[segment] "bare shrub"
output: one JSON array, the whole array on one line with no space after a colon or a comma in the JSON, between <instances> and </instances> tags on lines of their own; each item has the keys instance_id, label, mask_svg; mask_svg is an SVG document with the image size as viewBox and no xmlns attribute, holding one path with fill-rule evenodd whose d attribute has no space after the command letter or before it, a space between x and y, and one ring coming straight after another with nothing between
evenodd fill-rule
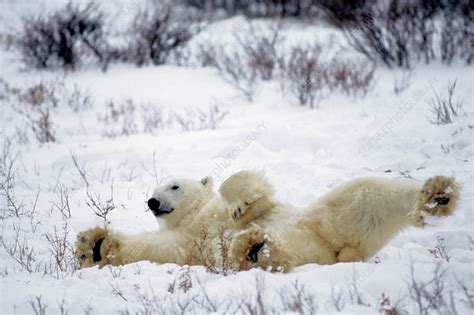
<instances>
[{"instance_id":1,"label":"bare shrub","mask_svg":"<svg viewBox=\"0 0 474 315\"><path fill-rule=\"evenodd\" d=\"M27 119L29 127L39 143L55 142L56 138L50 113L50 109L56 108L59 102L57 89L53 82L40 81L40 82L24 89L14 88L7 87L6 91L7 97L13 105L12 108L18 113Z\"/></svg>"},{"instance_id":2,"label":"bare shrub","mask_svg":"<svg viewBox=\"0 0 474 315\"><path fill-rule=\"evenodd\" d=\"M64 81L60 80L43 80L23 88L14 88L5 83L3 94L3 99L8 102L11 107L14 111L22 116L21 122L15 126L17 139L19 143L28 143L30 134L34 136L38 142L43 143L56 142L57 139L55 125L53 122L53 115L57 110L58 107L68 107L76 112L88 109L92 107L92 99L88 92L75 85L71 88L65 85Z\"/></svg>"},{"instance_id":3,"label":"bare shrub","mask_svg":"<svg viewBox=\"0 0 474 315\"><path fill-rule=\"evenodd\" d=\"M132 182L136 180L138 177L139 176L135 174L135 171L137 167L136 165L128 166L128 161L129 163L128 159L127 161L120 163L119 166L122 170L120 173L122 179L126 181Z\"/></svg>"},{"instance_id":4,"label":"bare shrub","mask_svg":"<svg viewBox=\"0 0 474 315\"><path fill-rule=\"evenodd\" d=\"M267 17L271 18L280 17L290 17L304 18L309 16L316 11L315 3L316 5L320 1L308 0L287 0L283 1L279 0L253 1L231 0L224 1L206 0L185 0L184 3L203 12L210 13L218 13L219 17L223 13L229 16L240 14L250 17Z\"/></svg>"},{"instance_id":5,"label":"bare shrub","mask_svg":"<svg viewBox=\"0 0 474 315\"><path fill-rule=\"evenodd\" d=\"M28 301L33 310L35 315L46 315L46 310L48 306L42 301L42 297L41 295L39 296L35 296L35 298Z\"/></svg>"},{"instance_id":6,"label":"bare shrub","mask_svg":"<svg viewBox=\"0 0 474 315\"><path fill-rule=\"evenodd\" d=\"M65 105L72 109L75 113L92 108L92 98L89 92L81 88L75 83L72 88L66 86L65 82L61 80L44 81L43 80L27 88L19 93L19 99L31 105L38 106L43 105L43 107L54 108L63 105Z\"/></svg>"},{"instance_id":7,"label":"bare shrub","mask_svg":"<svg viewBox=\"0 0 474 315\"><path fill-rule=\"evenodd\" d=\"M77 269L76 262L74 255L73 245L68 241L69 227L66 221L62 226L60 232L55 225L53 229L54 233L50 233L44 234L49 244L51 255L52 271L57 277L69 275L73 273Z\"/></svg>"},{"instance_id":8,"label":"bare shrub","mask_svg":"<svg viewBox=\"0 0 474 315\"><path fill-rule=\"evenodd\" d=\"M209 313L216 313L221 303L218 305L214 304L215 302L210 299L204 287L203 287L198 291L202 294L193 293L194 290L191 290L190 284L187 279L190 274L187 270L190 267L183 267L178 271L176 281L176 288L172 288L173 284L170 285L169 294L161 295L156 294L152 286L149 287L149 292L142 290L138 284L134 286L136 298L139 306L138 310L131 312L127 309L120 311L121 314L168 314ZM221 311L225 314L225 308ZM183 288L179 289L182 284ZM179 280L180 276L183 279Z\"/></svg>"},{"instance_id":9,"label":"bare shrub","mask_svg":"<svg viewBox=\"0 0 474 315\"><path fill-rule=\"evenodd\" d=\"M320 65L319 57L322 50L321 46L315 44L310 46L296 46L292 48L288 58L284 58L280 60L280 65L283 72L282 78L288 86L292 94L297 97L300 105L307 105L313 108L317 106L322 96L323 80L323 69Z\"/></svg>"},{"instance_id":10,"label":"bare shrub","mask_svg":"<svg viewBox=\"0 0 474 315\"><path fill-rule=\"evenodd\" d=\"M313 1L314 5L319 9L323 11L327 20L334 25L340 27L351 23L362 15L366 12L369 6L374 5L375 1L371 0L320 0L318 1Z\"/></svg>"},{"instance_id":11,"label":"bare shrub","mask_svg":"<svg viewBox=\"0 0 474 315\"><path fill-rule=\"evenodd\" d=\"M207 43L202 43L197 46L195 54L195 58L196 58L198 64L202 67L213 67L218 68L218 58L219 58L218 54L219 54L218 50L215 45Z\"/></svg>"},{"instance_id":12,"label":"bare shrub","mask_svg":"<svg viewBox=\"0 0 474 315\"><path fill-rule=\"evenodd\" d=\"M112 294L116 297L119 297L125 301L129 301L125 297L122 290L120 288L118 284L114 284L110 282L109 281L109 285L110 285L112 289L111 294Z\"/></svg>"},{"instance_id":13,"label":"bare shrub","mask_svg":"<svg viewBox=\"0 0 474 315\"><path fill-rule=\"evenodd\" d=\"M125 136L132 135L138 133L138 128L135 115L136 110L136 106L132 99L126 99L125 101L117 104L111 100L106 103L107 111L104 115L99 117L100 120L110 127L104 132L105 136L114 138L118 136L125 135Z\"/></svg>"},{"instance_id":14,"label":"bare shrub","mask_svg":"<svg viewBox=\"0 0 474 315\"><path fill-rule=\"evenodd\" d=\"M252 101L257 87L258 78L265 81L271 80L274 76L278 68L278 63L277 44L281 41L282 37L280 32L282 25L281 21L275 24L268 30L258 30L250 23L246 24L245 36L242 35L242 30L237 30L232 34L236 40L236 46L231 48L222 46L217 46L210 44L202 44L198 46L196 54L197 63L203 66L211 66L217 68L221 77L228 83L241 92L248 101Z\"/></svg>"},{"instance_id":15,"label":"bare shrub","mask_svg":"<svg viewBox=\"0 0 474 315\"><path fill-rule=\"evenodd\" d=\"M189 253L185 258L188 264L205 266L207 271L216 274L220 274L226 276L235 273L235 264L230 257L230 248L231 238L225 227L219 227L218 232L218 243L219 257L214 256L212 241L212 237L210 237L208 229L203 227L199 232L199 236L193 243L193 251Z\"/></svg>"},{"instance_id":16,"label":"bare shrub","mask_svg":"<svg viewBox=\"0 0 474 315\"><path fill-rule=\"evenodd\" d=\"M114 203L113 192L113 183L110 190L110 197L104 201L101 198L99 194L97 194L94 196L87 191L87 198L86 205L93 210L94 214L100 218L103 219L106 224L110 224L110 221L108 219L108 215L116 208Z\"/></svg>"},{"instance_id":17,"label":"bare shrub","mask_svg":"<svg viewBox=\"0 0 474 315\"><path fill-rule=\"evenodd\" d=\"M437 236L437 244L434 249L428 249L429 252L436 258L444 260L447 262L451 261L450 260L450 256L447 253L445 244L444 243L444 238Z\"/></svg>"},{"instance_id":18,"label":"bare shrub","mask_svg":"<svg viewBox=\"0 0 474 315\"><path fill-rule=\"evenodd\" d=\"M331 66L326 69L324 75L326 83L330 90L339 90L344 94L351 96L365 96L373 85L375 67L373 63L367 62L355 62L339 60L338 62L334 62Z\"/></svg>"},{"instance_id":19,"label":"bare shrub","mask_svg":"<svg viewBox=\"0 0 474 315\"><path fill-rule=\"evenodd\" d=\"M110 273L114 279L116 279L120 278L123 270L121 267L122 266L112 266L110 265L107 267Z\"/></svg>"},{"instance_id":20,"label":"bare shrub","mask_svg":"<svg viewBox=\"0 0 474 315\"><path fill-rule=\"evenodd\" d=\"M85 187L89 187L89 182L87 176L87 174L85 168L85 162L82 166L78 164L80 163L79 162L76 156L72 153L71 154L71 158L75 167L84 183L87 186Z\"/></svg>"},{"instance_id":21,"label":"bare shrub","mask_svg":"<svg viewBox=\"0 0 474 315\"><path fill-rule=\"evenodd\" d=\"M143 124L143 131L147 133L151 133L158 129L164 129L164 119L163 114L161 110L157 105L153 104L147 104L140 107L142 120Z\"/></svg>"},{"instance_id":22,"label":"bare shrub","mask_svg":"<svg viewBox=\"0 0 474 315\"><path fill-rule=\"evenodd\" d=\"M53 61L50 59L57 58L57 52L56 52L58 44L54 41L55 25L48 22L47 18L42 17L38 17L33 19L28 19L30 22L25 23L23 33L18 41L20 50L24 57L25 63L36 68L48 68Z\"/></svg>"},{"instance_id":23,"label":"bare shrub","mask_svg":"<svg viewBox=\"0 0 474 315\"><path fill-rule=\"evenodd\" d=\"M3 279L4 278L9 274L8 270L8 266L2 266L4 267L0 267L0 275Z\"/></svg>"},{"instance_id":24,"label":"bare shrub","mask_svg":"<svg viewBox=\"0 0 474 315\"><path fill-rule=\"evenodd\" d=\"M410 86L411 72L409 71L403 71L400 76L396 77L395 76L394 83L394 88L393 86L394 93L398 95L399 94L406 90Z\"/></svg>"},{"instance_id":25,"label":"bare shrub","mask_svg":"<svg viewBox=\"0 0 474 315\"><path fill-rule=\"evenodd\" d=\"M40 221L35 221L35 216L37 204L39 197L39 190L36 197L31 205L29 206L22 201L18 200L18 198L14 196L15 182L15 178L13 173L9 173L6 177L5 181L0 183L0 196L5 198L6 204L1 206L5 207L0 209L3 213L0 215L0 219L4 220L3 219L11 217L28 217L30 220L32 230L34 233Z\"/></svg>"},{"instance_id":26,"label":"bare shrub","mask_svg":"<svg viewBox=\"0 0 474 315\"><path fill-rule=\"evenodd\" d=\"M40 190L38 190L34 201L31 206L30 211L26 214L29 219L31 230L34 233L36 233L36 231L41 223L41 219L37 219L36 217L36 213L37 205L39 198L40 194Z\"/></svg>"},{"instance_id":27,"label":"bare shrub","mask_svg":"<svg viewBox=\"0 0 474 315\"><path fill-rule=\"evenodd\" d=\"M119 312L124 315L137 314L184 314L186 309L189 311L189 304L191 303L189 299L185 297L178 302L177 299L173 299L173 295L169 298L157 295L152 287L150 286L149 292L142 290L137 283L134 287L135 292L135 296L140 306L138 311L134 312L131 312L127 309Z\"/></svg>"},{"instance_id":28,"label":"bare shrub","mask_svg":"<svg viewBox=\"0 0 474 315\"><path fill-rule=\"evenodd\" d=\"M174 113L175 120L182 129L186 131L197 130L201 130L208 129L215 130L228 114L228 110L222 110L217 106L210 106L207 112L199 109L197 110L187 110L183 113Z\"/></svg>"},{"instance_id":29,"label":"bare shrub","mask_svg":"<svg viewBox=\"0 0 474 315\"><path fill-rule=\"evenodd\" d=\"M186 293L187 292L193 287L193 285L190 266L182 266L178 271L172 283L169 284L168 291L169 292L173 294L177 290L181 290Z\"/></svg>"},{"instance_id":30,"label":"bare shrub","mask_svg":"<svg viewBox=\"0 0 474 315\"><path fill-rule=\"evenodd\" d=\"M466 64L471 64L474 60L474 52L472 48L472 39L474 35L473 25L474 21L474 14L472 8L472 3L464 0L457 3L450 2L451 8L443 10L443 17L441 27L440 42L441 60L447 64L451 64L453 60L466 60ZM470 38L470 40L466 40L466 38Z\"/></svg>"},{"instance_id":31,"label":"bare shrub","mask_svg":"<svg viewBox=\"0 0 474 315\"><path fill-rule=\"evenodd\" d=\"M429 101L430 108L434 118L429 119L431 123L438 125L443 125L452 123L454 118L461 115L463 112L462 101L454 100L454 95L457 81L452 82L454 83L448 85L447 91L446 95L439 95L434 88L433 91L435 96Z\"/></svg>"},{"instance_id":32,"label":"bare shrub","mask_svg":"<svg viewBox=\"0 0 474 315\"><path fill-rule=\"evenodd\" d=\"M245 96L248 101L252 101L256 90L257 71L255 68L249 67L247 61L242 53L236 51L228 52L225 49L221 47L218 54L217 68L222 78Z\"/></svg>"},{"instance_id":33,"label":"bare shrub","mask_svg":"<svg viewBox=\"0 0 474 315\"><path fill-rule=\"evenodd\" d=\"M99 120L104 123L107 127L104 132L104 136L114 138L118 136L127 136L136 134L140 132L152 133L160 129L164 129L167 122L164 114L159 105L152 103L137 104L131 99L127 99L117 102L111 100L106 103L107 109L105 113L99 116Z\"/></svg>"},{"instance_id":34,"label":"bare shrub","mask_svg":"<svg viewBox=\"0 0 474 315\"><path fill-rule=\"evenodd\" d=\"M359 283L358 284L357 272L354 266L353 268L352 277L349 286L348 294L350 299L353 304L364 305L368 305L368 303L364 302L364 301L358 287Z\"/></svg>"},{"instance_id":35,"label":"bare shrub","mask_svg":"<svg viewBox=\"0 0 474 315\"><path fill-rule=\"evenodd\" d=\"M69 313L67 304L64 298L59 302L57 303L59 311L61 315L68 315Z\"/></svg>"},{"instance_id":36,"label":"bare shrub","mask_svg":"<svg viewBox=\"0 0 474 315\"><path fill-rule=\"evenodd\" d=\"M14 173L13 168L18 154L13 154L12 139L7 137L5 137L2 144L0 155L0 176L10 177L6 175L10 173L10 176Z\"/></svg>"},{"instance_id":37,"label":"bare shrub","mask_svg":"<svg viewBox=\"0 0 474 315\"><path fill-rule=\"evenodd\" d=\"M0 35L0 46L7 51L11 51L15 44L15 40L14 36L10 33L8 33L2 32Z\"/></svg>"},{"instance_id":38,"label":"bare shrub","mask_svg":"<svg viewBox=\"0 0 474 315\"><path fill-rule=\"evenodd\" d=\"M230 256L230 251L231 237L228 233L225 227L219 227L218 232L218 246L220 257L220 265L207 266L210 272L220 274L226 276L235 273L234 263Z\"/></svg>"},{"instance_id":39,"label":"bare shrub","mask_svg":"<svg viewBox=\"0 0 474 315\"><path fill-rule=\"evenodd\" d=\"M185 46L183 45L173 51L171 55L170 61L172 64L176 64L176 65L185 67L190 65L193 58L193 54L191 49L187 45Z\"/></svg>"},{"instance_id":40,"label":"bare shrub","mask_svg":"<svg viewBox=\"0 0 474 315\"><path fill-rule=\"evenodd\" d=\"M32 109L48 108L52 109L64 105L70 108L75 112L78 112L92 108L93 100L89 92L81 88L75 83L72 88L67 86L64 81L59 79L51 80L42 80L24 88L10 87L4 80L0 79L0 83L3 82L3 86L4 88L1 99L16 101L19 103L16 110L24 115Z\"/></svg>"},{"instance_id":41,"label":"bare shrub","mask_svg":"<svg viewBox=\"0 0 474 315\"><path fill-rule=\"evenodd\" d=\"M106 162L103 168L100 172L100 173L94 175L95 179L99 181L99 182L103 184L110 181L111 175L112 175L112 171L111 167L108 166L108 162Z\"/></svg>"},{"instance_id":42,"label":"bare shrub","mask_svg":"<svg viewBox=\"0 0 474 315\"><path fill-rule=\"evenodd\" d=\"M418 314L423 315L427 315L431 313L431 310L441 312L444 310L449 309L449 303L447 299L448 298L445 286L444 278L446 274L446 270L442 269L442 265L438 262L433 272L433 278L427 282L421 282L415 278L414 263L412 262L410 266L410 279L408 291L409 291L409 296L416 306Z\"/></svg>"},{"instance_id":43,"label":"bare shrub","mask_svg":"<svg viewBox=\"0 0 474 315\"><path fill-rule=\"evenodd\" d=\"M211 240L208 229L203 227L200 231L197 239L193 241L193 246L194 252L189 252L185 258L185 260L189 265L197 264L205 266L210 265L215 265L215 259L212 258L212 245L210 244Z\"/></svg>"},{"instance_id":44,"label":"bare shrub","mask_svg":"<svg viewBox=\"0 0 474 315\"><path fill-rule=\"evenodd\" d=\"M428 63L438 58L449 64L454 59L464 59L469 65L473 59L473 53L468 47L468 41L464 40L468 34L472 35L472 23L474 19L468 1L452 2L445 4L435 1L428 4L424 1L400 1L392 0L385 6L367 6L363 14L357 15L351 23L343 25L347 39L353 48L366 55L373 60L379 60L389 67L395 67L410 68L413 61L422 60ZM435 23L441 15L443 23ZM437 56L436 51L441 51L441 56Z\"/></svg>"},{"instance_id":45,"label":"bare shrub","mask_svg":"<svg viewBox=\"0 0 474 315\"><path fill-rule=\"evenodd\" d=\"M382 9L373 8L367 15L356 18L357 24L352 26L346 26L345 31L346 38L351 46L356 50L364 54L372 60L380 60L389 67L395 66L409 68L410 66L410 50L407 48L409 36L408 30L399 30L400 27L405 27L405 21L391 20L388 18L389 14ZM399 15L394 13L391 16L397 17Z\"/></svg>"},{"instance_id":46,"label":"bare shrub","mask_svg":"<svg viewBox=\"0 0 474 315\"><path fill-rule=\"evenodd\" d=\"M18 201L14 195L15 181L15 177L14 160L9 165L4 174L5 178L0 184L0 196L4 197L6 202L3 210L1 217L2 219L7 218L12 216L19 217L26 213L24 202Z\"/></svg>"},{"instance_id":47,"label":"bare shrub","mask_svg":"<svg viewBox=\"0 0 474 315\"><path fill-rule=\"evenodd\" d=\"M28 130L29 132L29 128L26 126L16 126L15 129L15 137L17 141L17 143L22 145L29 144L30 144L29 135Z\"/></svg>"},{"instance_id":48,"label":"bare shrub","mask_svg":"<svg viewBox=\"0 0 474 315\"><path fill-rule=\"evenodd\" d=\"M31 16L23 19L23 31L18 37L18 45L26 64L33 67L41 69L55 67L61 67L69 69L74 69L87 53L102 61L102 43L104 42L103 25L103 16L97 5L91 2L82 8L70 3L65 7L52 14L48 15Z\"/></svg>"},{"instance_id":49,"label":"bare shrub","mask_svg":"<svg viewBox=\"0 0 474 315\"><path fill-rule=\"evenodd\" d=\"M282 304L282 311L294 313L299 314L318 314L318 309L315 296L306 290L305 286L297 280L291 283L291 287L279 291L279 296L281 300Z\"/></svg>"},{"instance_id":50,"label":"bare shrub","mask_svg":"<svg viewBox=\"0 0 474 315\"><path fill-rule=\"evenodd\" d=\"M71 211L70 202L69 197L70 199L70 193L69 189L65 186L61 184L56 189L57 200L52 200L51 203L54 209L56 209L62 216L62 220L66 220L71 218Z\"/></svg>"},{"instance_id":51,"label":"bare shrub","mask_svg":"<svg viewBox=\"0 0 474 315\"><path fill-rule=\"evenodd\" d=\"M0 201L1 199L0 208L0 219L3 220L12 217L29 217L32 230L34 233L39 223L40 222L35 220L35 214L40 192L37 193L33 203L29 206L15 196L16 176L17 168L16 163L19 153L13 153L12 144L10 138L5 138L2 149L0 153Z\"/></svg>"},{"instance_id":52,"label":"bare shrub","mask_svg":"<svg viewBox=\"0 0 474 315\"><path fill-rule=\"evenodd\" d=\"M134 287L135 295L139 308L132 311L125 309L119 313L124 314L169 314L198 313L227 314L277 314L287 313L298 314L319 314L317 302L313 294L303 285L297 281L281 290L270 291L271 287L266 283L265 272L259 272L249 284L252 290L248 290L249 286L244 286L243 291L227 296L220 294L210 295L205 286L198 277L193 277L192 271L189 266L184 266L173 272L175 276L169 286L167 294L157 294L151 284L148 290L143 290L137 283Z\"/></svg>"},{"instance_id":53,"label":"bare shrub","mask_svg":"<svg viewBox=\"0 0 474 315\"><path fill-rule=\"evenodd\" d=\"M51 120L49 107L45 109L39 109L37 112L36 117L28 116L31 126L31 128L37 140L41 143L57 142L56 141L55 131L53 127L53 123Z\"/></svg>"},{"instance_id":54,"label":"bare shrub","mask_svg":"<svg viewBox=\"0 0 474 315\"><path fill-rule=\"evenodd\" d=\"M7 242L3 233L0 237L0 242L4 249L7 254L16 262L20 265L21 269L31 273L40 271L43 266L43 262L39 260L35 251L33 247L28 243L27 238L25 234L18 225L14 225L13 230L14 234L12 242Z\"/></svg>"},{"instance_id":55,"label":"bare shrub","mask_svg":"<svg viewBox=\"0 0 474 315\"><path fill-rule=\"evenodd\" d=\"M253 25L249 22L249 31L245 32L245 36L241 36L241 32L235 32L234 35L241 48L246 59L248 68L256 70L260 79L265 80L271 80L273 77L278 65L277 45L282 39L280 32L282 25L283 25L281 21L272 26L269 32L257 31Z\"/></svg>"},{"instance_id":56,"label":"bare shrub","mask_svg":"<svg viewBox=\"0 0 474 315\"><path fill-rule=\"evenodd\" d=\"M271 306L266 303L264 298L267 290L265 275L264 273L257 273L255 276L254 285L256 293L255 295L246 296L239 305L240 311L246 314L267 314L272 312Z\"/></svg>"},{"instance_id":57,"label":"bare shrub","mask_svg":"<svg viewBox=\"0 0 474 315\"><path fill-rule=\"evenodd\" d=\"M460 299L461 302L466 305L466 307L472 310L474 310L474 290L468 288L464 282L458 279L457 280L458 286L461 290L463 294L463 298Z\"/></svg>"},{"instance_id":58,"label":"bare shrub","mask_svg":"<svg viewBox=\"0 0 474 315\"><path fill-rule=\"evenodd\" d=\"M159 175L158 172L156 160L156 151L153 151L152 158L152 162L151 169L149 169L142 161L141 165L144 171L149 175L155 179L155 182L157 186L158 186L163 183L164 180L163 176Z\"/></svg>"},{"instance_id":59,"label":"bare shrub","mask_svg":"<svg viewBox=\"0 0 474 315\"><path fill-rule=\"evenodd\" d=\"M390 298L383 293L382 294L379 304L379 310L381 314L386 315L408 315L408 314L399 304L400 301L397 301L394 305L390 300Z\"/></svg>"},{"instance_id":60,"label":"bare shrub","mask_svg":"<svg viewBox=\"0 0 474 315\"><path fill-rule=\"evenodd\" d=\"M16 91L15 90L17 89L12 88L8 82L7 83L3 77L0 77L0 101L5 102L5 101L9 101L11 97Z\"/></svg>"},{"instance_id":61,"label":"bare shrub","mask_svg":"<svg viewBox=\"0 0 474 315\"><path fill-rule=\"evenodd\" d=\"M93 308L91 304L92 302L93 301L89 300L88 304L84 306L82 306L82 308L84 312L85 315L91 315L93 310Z\"/></svg>"},{"instance_id":62,"label":"bare shrub","mask_svg":"<svg viewBox=\"0 0 474 315\"><path fill-rule=\"evenodd\" d=\"M150 133L176 125L185 131L211 129L217 129L228 113L228 110L223 110L217 106L211 106L208 110L196 109L189 109L179 112L164 112L155 104L150 104L137 105L132 99L128 99L123 102L117 103L109 100L107 111L105 114L99 116L99 120L103 122L108 126L105 130L104 135L108 137L127 136L141 132Z\"/></svg>"},{"instance_id":63,"label":"bare shrub","mask_svg":"<svg viewBox=\"0 0 474 315\"><path fill-rule=\"evenodd\" d=\"M131 61L140 66L150 63L157 65L164 64L170 55L189 41L197 30L197 26L183 8L166 2L148 2L147 6L138 11L133 21L130 32L133 37L127 57Z\"/></svg>"},{"instance_id":64,"label":"bare shrub","mask_svg":"<svg viewBox=\"0 0 474 315\"><path fill-rule=\"evenodd\" d=\"M343 293L343 292L344 291L336 289L332 284L331 289L331 300L332 304L337 311L339 312L343 310L345 306L345 301Z\"/></svg>"},{"instance_id":65,"label":"bare shrub","mask_svg":"<svg viewBox=\"0 0 474 315\"><path fill-rule=\"evenodd\" d=\"M90 93L82 89L76 84L75 84L71 90L66 88L63 89L65 93L65 101L69 108L71 108L74 112L78 113L78 112L92 108L93 102Z\"/></svg>"},{"instance_id":66,"label":"bare shrub","mask_svg":"<svg viewBox=\"0 0 474 315\"><path fill-rule=\"evenodd\" d=\"M46 103L52 107L57 107L59 101L56 94L56 87L54 83L50 82L40 81L40 82L29 87L23 92L18 93L19 99L22 100L31 105L38 106Z\"/></svg>"}]
</instances>

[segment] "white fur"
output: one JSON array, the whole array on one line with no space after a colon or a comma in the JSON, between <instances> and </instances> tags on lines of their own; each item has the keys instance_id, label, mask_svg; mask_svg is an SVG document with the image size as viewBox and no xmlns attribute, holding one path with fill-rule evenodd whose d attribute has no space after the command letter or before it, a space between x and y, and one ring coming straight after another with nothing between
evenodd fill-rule
<instances>
[{"instance_id":1,"label":"white fur","mask_svg":"<svg viewBox=\"0 0 474 315\"><path fill-rule=\"evenodd\" d=\"M110 264L118 265L143 260L148 260L159 263L199 264L204 262L190 258L202 257L219 263L223 259L219 244L219 230L226 227L226 235L232 238L230 257L239 269L246 269L258 266L267 269L288 271L294 266L310 263L329 264L338 262L363 260L375 254L400 231L410 225L423 226L424 211L430 211L435 215L447 215L452 213L459 191L453 179L440 176L427 181L424 186L414 181L377 178L362 178L350 181L331 190L310 206L302 208L274 201L273 189L262 173L243 171L232 176L224 182L220 189L222 196L214 193L212 179L208 177L201 180L177 179L155 190L152 196L173 211L159 216L160 228L158 232L133 235L114 234L104 229L96 228L80 233L76 244L78 260L82 255L82 267L92 266L92 249L99 238L106 238L101 247L102 260L99 265ZM248 255L253 246L260 243L265 245L258 255L258 262L249 262ZM447 197L450 203L430 208L425 206L437 196ZM206 248L204 252L195 245L203 240L203 230L206 234ZM170 189L179 185L179 189Z\"/></svg>"}]
</instances>

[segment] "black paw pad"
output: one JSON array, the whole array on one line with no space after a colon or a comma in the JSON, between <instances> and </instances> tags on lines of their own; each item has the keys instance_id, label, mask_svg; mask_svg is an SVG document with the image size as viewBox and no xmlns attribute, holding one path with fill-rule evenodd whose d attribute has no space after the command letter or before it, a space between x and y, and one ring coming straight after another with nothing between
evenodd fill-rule
<instances>
[{"instance_id":1,"label":"black paw pad","mask_svg":"<svg viewBox=\"0 0 474 315\"><path fill-rule=\"evenodd\" d=\"M98 239L94 246L93 251L93 261L96 262L100 262L102 259L100 251L102 243L104 240L104 238L99 238L101 239Z\"/></svg>"},{"instance_id":2,"label":"black paw pad","mask_svg":"<svg viewBox=\"0 0 474 315\"><path fill-rule=\"evenodd\" d=\"M444 196L440 196L442 197L438 197L434 198L434 201L439 205L447 205L449 203L450 199L451 198Z\"/></svg>"},{"instance_id":3,"label":"black paw pad","mask_svg":"<svg viewBox=\"0 0 474 315\"><path fill-rule=\"evenodd\" d=\"M252 263L257 263L258 261L258 254L261 249L264 245L264 242L260 242L253 245L247 255L247 260Z\"/></svg>"}]
</instances>

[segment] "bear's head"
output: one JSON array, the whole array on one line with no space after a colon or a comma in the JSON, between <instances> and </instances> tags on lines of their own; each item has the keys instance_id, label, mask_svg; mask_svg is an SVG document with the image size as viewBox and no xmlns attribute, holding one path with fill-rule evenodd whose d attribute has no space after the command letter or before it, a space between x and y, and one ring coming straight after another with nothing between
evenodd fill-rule
<instances>
[{"instance_id":1,"label":"bear's head","mask_svg":"<svg viewBox=\"0 0 474 315\"><path fill-rule=\"evenodd\" d=\"M248 221L261 215L270 210L274 206L273 199L273 188L265 177L263 172L240 171L224 181L219 190L221 195L227 206L230 215L233 220L238 219L244 222Z\"/></svg>"},{"instance_id":2,"label":"bear's head","mask_svg":"<svg viewBox=\"0 0 474 315\"><path fill-rule=\"evenodd\" d=\"M206 177L200 180L186 179L178 179L169 181L167 184L156 188L148 202L148 206L156 218L164 221L166 227L175 228L181 225L185 225L191 222L196 213L208 202L215 196L213 189L213 181L211 177Z\"/></svg>"}]
</instances>

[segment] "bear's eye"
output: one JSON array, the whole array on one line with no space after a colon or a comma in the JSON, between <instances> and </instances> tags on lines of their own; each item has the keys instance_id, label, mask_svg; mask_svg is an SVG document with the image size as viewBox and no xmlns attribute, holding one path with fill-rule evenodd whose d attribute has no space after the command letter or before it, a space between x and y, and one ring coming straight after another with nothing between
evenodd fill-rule
<instances>
[{"instance_id":1,"label":"bear's eye","mask_svg":"<svg viewBox=\"0 0 474 315\"><path fill-rule=\"evenodd\" d=\"M170 188L173 190L178 190L179 188L179 186L175 185Z\"/></svg>"},{"instance_id":2,"label":"bear's eye","mask_svg":"<svg viewBox=\"0 0 474 315\"><path fill-rule=\"evenodd\" d=\"M246 206L250 205L250 203L246 202L245 203Z\"/></svg>"}]
</instances>

